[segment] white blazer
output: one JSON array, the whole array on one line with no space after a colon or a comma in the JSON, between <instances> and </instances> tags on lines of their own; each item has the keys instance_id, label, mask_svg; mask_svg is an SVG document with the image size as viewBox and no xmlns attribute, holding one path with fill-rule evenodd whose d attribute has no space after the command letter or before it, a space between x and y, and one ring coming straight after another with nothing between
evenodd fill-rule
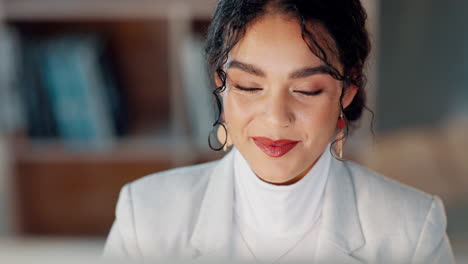
<instances>
[{"instance_id":1,"label":"white blazer","mask_svg":"<svg viewBox=\"0 0 468 264\"><path fill-rule=\"evenodd\" d=\"M324 263L455 263L449 240L446 234L446 218L443 205L439 197L427 194L387 178L349 161L343 162L332 158L329 178L325 189L321 228L318 233L317 261ZM105 245L104 256L125 257L144 261L156 258L178 258L200 260L226 257L230 248L233 219L233 150L220 160L193 166L178 168L150 175L128 184L122 188L116 209L116 217Z\"/></svg>"}]
</instances>

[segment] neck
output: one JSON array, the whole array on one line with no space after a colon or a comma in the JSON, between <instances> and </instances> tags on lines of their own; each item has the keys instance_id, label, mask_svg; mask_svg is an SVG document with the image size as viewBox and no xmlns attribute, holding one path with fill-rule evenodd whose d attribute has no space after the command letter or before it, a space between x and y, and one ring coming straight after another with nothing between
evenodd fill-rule
<instances>
[{"instance_id":1,"label":"neck","mask_svg":"<svg viewBox=\"0 0 468 264\"><path fill-rule=\"evenodd\" d=\"M317 218L320 213L321 207L321 198L327 181L330 162L330 156L327 152L322 155L307 168L304 172L289 180L281 182L267 182L255 174L241 154L236 151L235 163L235 193L234 197L235 205L235 209L238 219L242 225L250 226L259 233L277 236L294 236L308 228Z\"/></svg>"}]
</instances>

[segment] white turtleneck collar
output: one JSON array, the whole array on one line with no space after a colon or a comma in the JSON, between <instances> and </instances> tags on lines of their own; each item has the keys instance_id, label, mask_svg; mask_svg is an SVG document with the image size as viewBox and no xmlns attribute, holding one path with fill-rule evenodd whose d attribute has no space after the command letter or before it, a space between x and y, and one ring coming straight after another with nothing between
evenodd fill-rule
<instances>
[{"instance_id":1,"label":"white turtleneck collar","mask_svg":"<svg viewBox=\"0 0 468 264\"><path fill-rule=\"evenodd\" d=\"M328 145L316 163L302 179L295 183L290 185L275 185L267 183L256 176L242 155L237 149L233 149L235 153L234 161L235 165L235 199L234 208L239 224L248 226L250 230L255 230L260 235L272 236L278 238L296 237L306 232L315 223L319 216L321 211L323 194L328 176L330 166L331 156Z\"/></svg>"}]
</instances>

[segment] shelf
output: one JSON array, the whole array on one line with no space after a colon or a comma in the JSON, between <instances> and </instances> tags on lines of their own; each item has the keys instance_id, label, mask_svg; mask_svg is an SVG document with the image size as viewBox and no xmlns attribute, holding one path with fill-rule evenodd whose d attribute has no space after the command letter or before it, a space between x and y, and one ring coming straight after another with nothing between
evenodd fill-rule
<instances>
[{"instance_id":1,"label":"shelf","mask_svg":"<svg viewBox=\"0 0 468 264\"><path fill-rule=\"evenodd\" d=\"M195 146L188 143L183 139L178 140L161 138L157 139L153 138L134 138L120 139L111 147L99 150L72 150L65 148L61 142L57 140L34 140L27 142L15 143L13 147L16 160L20 163L53 163L68 162L89 164L90 163L111 163L118 162L122 163L145 162L158 161L173 165L184 165L217 159L223 154L208 149Z\"/></svg>"},{"instance_id":2,"label":"shelf","mask_svg":"<svg viewBox=\"0 0 468 264\"><path fill-rule=\"evenodd\" d=\"M119 192L123 185L147 175L177 167L210 161L220 157L223 153L211 151L202 151L187 145L183 148L181 144L171 145L169 141L165 142L159 140L140 138L130 138L125 140L120 140L114 148L99 152L91 151L74 152L64 149L59 142L50 141L34 142L28 141L14 144L15 159L12 164L15 176L12 180L12 192L14 229L16 234L30 236L42 235L53 236L91 236L106 237L115 216L114 212Z\"/></svg>"},{"instance_id":3,"label":"shelf","mask_svg":"<svg viewBox=\"0 0 468 264\"><path fill-rule=\"evenodd\" d=\"M4 0L4 15L6 20L17 21L60 20L97 20L130 19L139 19L162 18L182 16L189 16L195 19L210 18L216 5L217 0L82 0L78 1L74 0Z\"/></svg>"}]
</instances>

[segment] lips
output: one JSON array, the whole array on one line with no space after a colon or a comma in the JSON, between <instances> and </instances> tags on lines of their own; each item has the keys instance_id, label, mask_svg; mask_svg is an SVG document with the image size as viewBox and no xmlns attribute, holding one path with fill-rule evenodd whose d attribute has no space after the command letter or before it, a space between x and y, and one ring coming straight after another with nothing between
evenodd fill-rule
<instances>
[{"instance_id":1,"label":"lips","mask_svg":"<svg viewBox=\"0 0 468 264\"><path fill-rule=\"evenodd\" d=\"M268 138L262 137L254 137L252 138L254 142L263 152L271 157L275 157L275 158L283 156L296 146L299 141L290 140L286 139L274 140Z\"/></svg>"}]
</instances>

